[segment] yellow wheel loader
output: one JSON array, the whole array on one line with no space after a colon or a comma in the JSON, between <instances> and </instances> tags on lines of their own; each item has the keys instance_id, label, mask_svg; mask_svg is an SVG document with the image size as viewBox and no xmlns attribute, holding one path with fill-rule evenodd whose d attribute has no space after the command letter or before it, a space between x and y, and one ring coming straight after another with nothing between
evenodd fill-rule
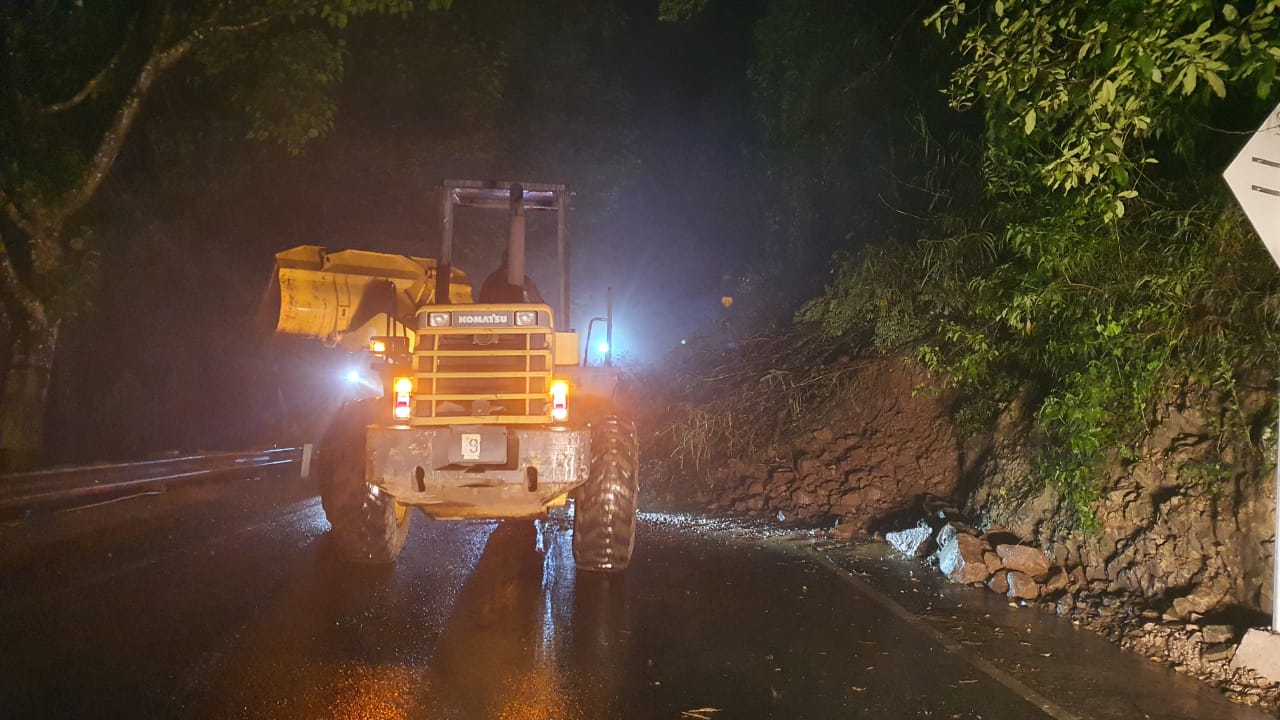
<instances>
[{"instance_id":1,"label":"yellow wheel loader","mask_svg":"<svg viewBox=\"0 0 1280 720\"><path fill-rule=\"evenodd\" d=\"M277 253L275 278L279 288L278 333L314 338L349 351L367 352L382 387L382 398L347 404L319 444L317 466L323 503L338 550L350 561L392 563L405 542L412 508L439 519L535 517L574 498L574 553L578 569L614 573L628 566L634 545L638 486L638 447L634 425L617 415L613 397L619 375L609 361L589 368L580 356L578 334L570 328L566 213L569 195L565 185L509 182L446 181L441 189L442 248L439 260L354 250L333 251L306 245ZM493 285L518 290L496 302L473 303L471 283L452 263L455 208L472 207L506 211L511 219L504 276ZM540 301L524 273L526 212L555 213L560 281L558 309ZM612 307L603 321L612 335Z\"/></svg>"}]
</instances>

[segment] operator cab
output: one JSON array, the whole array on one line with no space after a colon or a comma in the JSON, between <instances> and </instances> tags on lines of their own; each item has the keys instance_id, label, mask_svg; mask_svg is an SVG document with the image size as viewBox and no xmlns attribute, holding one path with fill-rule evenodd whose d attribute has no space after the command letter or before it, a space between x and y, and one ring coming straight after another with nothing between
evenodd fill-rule
<instances>
[{"instance_id":1,"label":"operator cab","mask_svg":"<svg viewBox=\"0 0 1280 720\"><path fill-rule=\"evenodd\" d=\"M536 285L528 275L524 275L522 284L512 284L510 261L510 249L504 251L500 266L486 278L476 296L476 303L505 304L517 303L532 304L544 304L544 301Z\"/></svg>"}]
</instances>

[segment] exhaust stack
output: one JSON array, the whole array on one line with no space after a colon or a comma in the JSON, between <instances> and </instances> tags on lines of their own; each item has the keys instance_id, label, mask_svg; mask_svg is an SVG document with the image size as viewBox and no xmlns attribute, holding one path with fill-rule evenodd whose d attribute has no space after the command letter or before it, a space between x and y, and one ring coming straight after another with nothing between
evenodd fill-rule
<instances>
[{"instance_id":1,"label":"exhaust stack","mask_svg":"<svg viewBox=\"0 0 1280 720\"><path fill-rule=\"evenodd\" d=\"M514 286L523 287L525 275L525 224L524 195L522 186L518 184L513 184L510 189L510 230L508 250L508 283Z\"/></svg>"}]
</instances>

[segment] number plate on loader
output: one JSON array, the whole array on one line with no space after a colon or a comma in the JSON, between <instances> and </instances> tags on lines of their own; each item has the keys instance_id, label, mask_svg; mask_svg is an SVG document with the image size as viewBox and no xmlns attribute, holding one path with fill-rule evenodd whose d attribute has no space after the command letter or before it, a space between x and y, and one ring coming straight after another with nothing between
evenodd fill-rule
<instances>
[{"instance_id":1,"label":"number plate on loader","mask_svg":"<svg viewBox=\"0 0 1280 720\"><path fill-rule=\"evenodd\" d=\"M461 459L477 461L481 458L482 438L480 433L461 433Z\"/></svg>"},{"instance_id":2,"label":"number plate on loader","mask_svg":"<svg viewBox=\"0 0 1280 720\"><path fill-rule=\"evenodd\" d=\"M469 463L504 465L508 464L508 438L507 429L503 427L481 426L459 426L451 429L451 438L449 444L448 460L450 464Z\"/></svg>"}]
</instances>

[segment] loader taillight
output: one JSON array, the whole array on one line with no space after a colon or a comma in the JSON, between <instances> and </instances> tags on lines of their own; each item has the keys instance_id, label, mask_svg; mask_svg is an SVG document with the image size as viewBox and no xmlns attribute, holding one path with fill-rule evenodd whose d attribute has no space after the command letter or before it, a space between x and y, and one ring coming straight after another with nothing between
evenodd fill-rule
<instances>
[{"instance_id":1,"label":"loader taillight","mask_svg":"<svg viewBox=\"0 0 1280 720\"><path fill-rule=\"evenodd\" d=\"M395 401L393 413L396 419L409 419L411 416L411 397L413 389L413 383L412 378L402 377L395 379L393 386Z\"/></svg>"},{"instance_id":2,"label":"loader taillight","mask_svg":"<svg viewBox=\"0 0 1280 720\"><path fill-rule=\"evenodd\" d=\"M566 382L562 380L556 380L551 386L550 391L552 399L551 408L551 414L553 420L562 422L567 420L567 400L568 386Z\"/></svg>"}]
</instances>

